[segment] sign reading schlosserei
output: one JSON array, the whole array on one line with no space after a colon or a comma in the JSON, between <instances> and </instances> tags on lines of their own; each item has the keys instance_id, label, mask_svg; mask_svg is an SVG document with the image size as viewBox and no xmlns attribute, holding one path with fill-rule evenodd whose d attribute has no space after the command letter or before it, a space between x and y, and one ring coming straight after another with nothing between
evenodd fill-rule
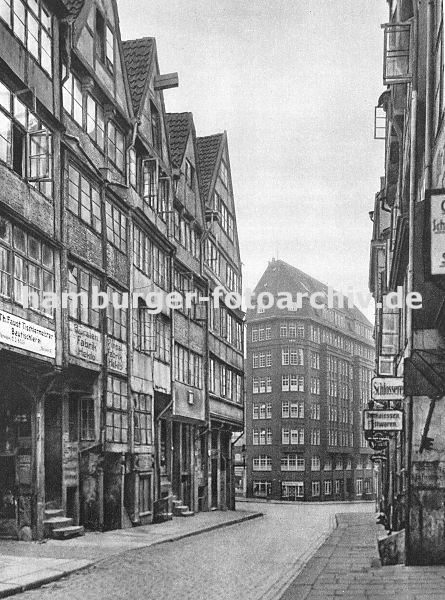
<instances>
[{"instance_id":1,"label":"sign reading schlosserei","mask_svg":"<svg viewBox=\"0 0 445 600\"><path fill-rule=\"evenodd\" d=\"M436 191L430 195L430 247L431 269L431 275L445 275L445 190L440 191Z\"/></svg>"},{"instance_id":2,"label":"sign reading schlosserei","mask_svg":"<svg viewBox=\"0 0 445 600\"><path fill-rule=\"evenodd\" d=\"M366 431L401 431L403 428L403 412L396 410L363 410L363 429Z\"/></svg>"},{"instance_id":3,"label":"sign reading schlosserei","mask_svg":"<svg viewBox=\"0 0 445 600\"><path fill-rule=\"evenodd\" d=\"M41 326L6 312L0 310L0 343L2 343L50 358L55 358L55 331Z\"/></svg>"},{"instance_id":4,"label":"sign reading schlosserei","mask_svg":"<svg viewBox=\"0 0 445 600\"><path fill-rule=\"evenodd\" d=\"M404 382L403 377L374 377L371 382L371 393L372 399L379 402L401 400L405 397L404 388Z\"/></svg>"}]
</instances>

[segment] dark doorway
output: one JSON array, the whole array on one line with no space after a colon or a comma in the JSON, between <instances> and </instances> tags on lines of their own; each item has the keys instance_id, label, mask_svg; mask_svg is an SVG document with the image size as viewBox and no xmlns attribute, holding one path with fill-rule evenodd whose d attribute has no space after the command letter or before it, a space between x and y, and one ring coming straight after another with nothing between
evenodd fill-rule
<instances>
[{"instance_id":1,"label":"dark doorway","mask_svg":"<svg viewBox=\"0 0 445 600\"><path fill-rule=\"evenodd\" d=\"M45 404L45 431L44 444L45 466L45 500L52 503L58 507L62 507L62 399L60 395L52 395L47 397Z\"/></svg>"}]
</instances>

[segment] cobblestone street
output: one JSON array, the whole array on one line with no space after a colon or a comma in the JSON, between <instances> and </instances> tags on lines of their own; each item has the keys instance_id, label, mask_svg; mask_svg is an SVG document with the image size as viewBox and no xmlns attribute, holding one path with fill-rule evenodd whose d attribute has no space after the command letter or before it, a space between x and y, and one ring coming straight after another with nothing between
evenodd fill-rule
<instances>
[{"instance_id":1,"label":"cobblestone street","mask_svg":"<svg viewBox=\"0 0 445 600\"><path fill-rule=\"evenodd\" d=\"M130 600L199 599L216 600L236 597L245 600L278 598L304 563L331 529L333 516L339 512L373 512L373 504L258 504L248 503L241 506L250 510L261 510L265 517L171 543L162 544L152 548L133 551L109 558L89 570L39 589L21 594L15 597L29 600L102 599Z\"/></svg>"}]
</instances>

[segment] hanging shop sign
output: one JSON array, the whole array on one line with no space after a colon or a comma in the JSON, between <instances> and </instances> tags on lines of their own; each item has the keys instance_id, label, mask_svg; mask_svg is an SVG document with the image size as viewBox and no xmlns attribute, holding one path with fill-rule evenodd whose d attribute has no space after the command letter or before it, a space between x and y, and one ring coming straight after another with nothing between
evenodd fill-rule
<instances>
[{"instance_id":1,"label":"hanging shop sign","mask_svg":"<svg viewBox=\"0 0 445 600\"><path fill-rule=\"evenodd\" d=\"M102 344L101 333L93 329L78 323L70 322L69 325L69 342L70 354L84 360L98 364L102 364Z\"/></svg>"},{"instance_id":2,"label":"hanging shop sign","mask_svg":"<svg viewBox=\"0 0 445 600\"><path fill-rule=\"evenodd\" d=\"M430 247L431 275L445 275L445 190L441 190L430 194Z\"/></svg>"},{"instance_id":3,"label":"hanging shop sign","mask_svg":"<svg viewBox=\"0 0 445 600\"><path fill-rule=\"evenodd\" d=\"M375 454L370 456L370 460L373 462L377 462L386 461L387 459L387 457L385 455L381 454Z\"/></svg>"},{"instance_id":4,"label":"hanging shop sign","mask_svg":"<svg viewBox=\"0 0 445 600\"><path fill-rule=\"evenodd\" d=\"M396 410L363 410L363 429L366 431L401 431L403 428L403 412Z\"/></svg>"},{"instance_id":5,"label":"hanging shop sign","mask_svg":"<svg viewBox=\"0 0 445 600\"><path fill-rule=\"evenodd\" d=\"M0 310L0 342L20 349L51 358L55 358L55 331L38 325L6 312Z\"/></svg>"},{"instance_id":6,"label":"hanging shop sign","mask_svg":"<svg viewBox=\"0 0 445 600\"><path fill-rule=\"evenodd\" d=\"M371 393L372 399L379 402L383 402L401 400L405 398L404 387L404 382L403 377L374 377L371 382Z\"/></svg>"}]
</instances>

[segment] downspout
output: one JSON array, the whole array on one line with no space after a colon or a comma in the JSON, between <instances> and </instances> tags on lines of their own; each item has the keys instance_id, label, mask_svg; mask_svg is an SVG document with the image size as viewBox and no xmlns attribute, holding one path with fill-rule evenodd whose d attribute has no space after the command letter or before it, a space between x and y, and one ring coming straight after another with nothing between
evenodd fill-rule
<instances>
[{"instance_id":1,"label":"downspout","mask_svg":"<svg viewBox=\"0 0 445 600\"><path fill-rule=\"evenodd\" d=\"M426 85L425 108L425 153L424 189L428 191L431 187L432 175L432 130L433 116L432 112L433 106L433 92L432 88L433 82L433 50L432 46L434 26L434 0L428 0L427 8L426 43Z\"/></svg>"},{"instance_id":2,"label":"downspout","mask_svg":"<svg viewBox=\"0 0 445 600\"><path fill-rule=\"evenodd\" d=\"M407 294L413 293L414 283L414 225L416 194L416 157L417 135L417 102L418 98L417 85L417 32L418 18L416 13L413 19L413 58L411 96L410 135L410 180L408 226L408 247ZM406 455L407 467L406 530L406 564L409 564L410 554L410 517L412 492L411 487L412 453L413 425L413 396L408 396L407 430L406 435L407 451ZM413 317L412 308L407 304L406 336L407 344L405 356L410 358L413 350Z\"/></svg>"},{"instance_id":3,"label":"downspout","mask_svg":"<svg viewBox=\"0 0 445 600\"><path fill-rule=\"evenodd\" d=\"M71 60L71 50L73 46L72 39L73 41L73 21L70 18L61 22L67 25L67 38L65 43L66 61L66 72L65 76L61 79L61 88L66 82L70 78Z\"/></svg>"}]
</instances>

